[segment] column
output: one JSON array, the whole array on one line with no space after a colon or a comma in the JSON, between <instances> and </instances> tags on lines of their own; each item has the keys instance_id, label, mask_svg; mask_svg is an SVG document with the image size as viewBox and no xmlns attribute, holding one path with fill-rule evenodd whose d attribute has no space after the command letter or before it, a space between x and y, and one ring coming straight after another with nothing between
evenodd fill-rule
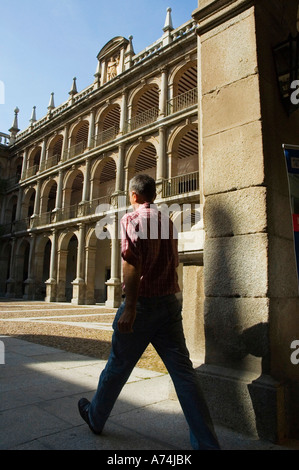
<instances>
[{"instance_id":1,"label":"column","mask_svg":"<svg viewBox=\"0 0 299 470\"><path fill-rule=\"evenodd\" d=\"M162 192L162 187L163 181L166 177L166 150L165 145L166 147L165 136L165 129L162 125L159 128L159 147L157 161L156 177L157 187L157 196L159 196Z\"/></svg>"},{"instance_id":2,"label":"column","mask_svg":"<svg viewBox=\"0 0 299 470\"><path fill-rule=\"evenodd\" d=\"M22 170L21 173L21 180L23 180L24 179L26 175L27 165L28 152L26 149L23 154Z\"/></svg>"},{"instance_id":3,"label":"column","mask_svg":"<svg viewBox=\"0 0 299 470\"><path fill-rule=\"evenodd\" d=\"M111 275L110 279L106 282L107 288L107 299L105 305L110 308L115 308L119 306L121 302L121 291L120 268L120 260L121 256L120 249L120 241L118 237L118 219L117 214L114 214L113 219L113 224L111 236Z\"/></svg>"},{"instance_id":4,"label":"column","mask_svg":"<svg viewBox=\"0 0 299 470\"><path fill-rule=\"evenodd\" d=\"M30 246L28 264L28 278L24 281L25 287L25 292L23 296L23 299L28 300L32 300L34 295L35 285L34 265L35 253L36 235L34 234L30 234Z\"/></svg>"},{"instance_id":5,"label":"column","mask_svg":"<svg viewBox=\"0 0 299 470\"><path fill-rule=\"evenodd\" d=\"M35 199L34 203L34 207L33 214L31 217L33 219L37 217L39 215L40 211L40 203L41 199L40 195L41 189L41 180L38 180L37 182Z\"/></svg>"},{"instance_id":6,"label":"column","mask_svg":"<svg viewBox=\"0 0 299 470\"><path fill-rule=\"evenodd\" d=\"M90 181L90 167L91 163L89 158L88 160L87 158L85 166L85 171L83 185L82 196L82 200L81 204L84 203L89 200Z\"/></svg>"},{"instance_id":7,"label":"column","mask_svg":"<svg viewBox=\"0 0 299 470\"><path fill-rule=\"evenodd\" d=\"M67 158L67 154L69 146L69 135L68 137L69 129L69 125L66 125L65 127L63 143L61 157L61 161L65 161Z\"/></svg>"},{"instance_id":8,"label":"column","mask_svg":"<svg viewBox=\"0 0 299 470\"><path fill-rule=\"evenodd\" d=\"M102 59L101 67L100 84L102 86L106 83L107 67L106 61Z\"/></svg>"},{"instance_id":9,"label":"column","mask_svg":"<svg viewBox=\"0 0 299 470\"><path fill-rule=\"evenodd\" d=\"M127 92L128 91L124 90L122 96L121 108L120 123L120 134L122 134L126 133L126 129L127 113Z\"/></svg>"},{"instance_id":10,"label":"column","mask_svg":"<svg viewBox=\"0 0 299 470\"><path fill-rule=\"evenodd\" d=\"M95 127L95 111L93 110L91 110L90 117L90 122L89 126L88 139L87 148L90 149L94 147L94 143Z\"/></svg>"},{"instance_id":11,"label":"column","mask_svg":"<svg viewBox=\"0 0 299 470\"><path fill-rule=\"evenodd\" d=\"M159 101L160 117L162 118L166 116L167 114L167 107L168 89L167 82L168 78L167 69L163 68L161 72L161 85Z\"/></svg>"},{"instance_id":12,"label":"column","mask_svg":"<svg viewBox=\"0 0 299 470\"><path fill-rule=\"evenodd\" d=\"M19 187L18 199L17 203L16 214L16 220L20 220L21 218L21 212L23 196L23 188L21 187Z\"/></svg>"},{"instance_id":13,"label":"column","mask_svg":"<svg viewBox=\"0 0 299 470\"><path fill-rule=\"evenodd\" d=\"M9 277L7 281L7 289L5 297L12 298L15 296L15 274L14 272L15 260L16 240L17 239L13 237L11 240L11 251L10 260Z\"/></svg>"},{"instance_id":14,"label":"column","mask_svg":"<svg viewBox=\"0 0 299 470\"><path fill-rule=\"evenodd\" d=\"M73 296L71 302L78 305L84 303L85 284L84 277L84 255L85 249L84 251L85 233L85 227L84 223L79 225L78 241L77 256L76 279L72 282L73 288Z\"/></svg>"},{"instance_id":15,"label":"column","mask_svg":"<svg viewBox=\"0 0 299 470\"><path fill-rule=\"evenodd\" d=\"M61 170L59 170L59 175L57 188L56 199L55 208L54 210L56 211L62 208L62 202L63 184L63 171Z\"/></svg>"},{"instance_id":16,"label":"column","mask_svg":"<svg viewBox=\"0 0 299 470\"><path fill-rule=\"evenodd\" d=\"M57 252L57 232L54 228L54 230L52 230L51 243L50 265L49 274L49 279L45 282L46 286L46 294L45 301L48 302L54 302L56 299L56 274L57 268L56 264L57 256L56 250Z\"/></svg>"},{"instance_id":17,"label":"column","mask_svg":"<svg viewBox=\"0 0 299 470\"><path fill-rule=\"evenodd\" d=\"M120 143L119 147L119 151L117 164L116 179L116 184L115 191L116 193L120 193L124 191L124 172L125 152L125 145Z\"/></svg>"},{"instance_id":18,"label":"column","mask_svg":"<svg viewBox=\"0 0 299 470\"><path fill-rule=\"evenodd\" d=\"M42 143L42 148L40 162L39 166L39 170L41 171L43 170L45 166L46 154L46 139L44 139Z\"/></svg>"},{"instance_id":19,"label":"column","mask_svg":"<svg viewBox=\"0 0 299 470\"><path fill-rule=\"evenodd\" d=\"M298 314L299 310L298 285L292 237L292 222L288 197L287 180L282 144L287 141L298 145L298 114L287 115L281 105L271 47L285 40L295 27L298 2L288 2L288 9L283 9L283 2L238 0L216 1L200 0L198 10L194 13L199 37L199 131L200 166L203 170L202 187L205 237L204 250L204 334L201 339L205 347L205 363L197 370L215 420L239 431L276 442L283 439L290 432L299 433L299 367L290 362L290 346L292 339L299 338ZM283 10L284 22L280 19Z\"/></svg>"}]
</instances>

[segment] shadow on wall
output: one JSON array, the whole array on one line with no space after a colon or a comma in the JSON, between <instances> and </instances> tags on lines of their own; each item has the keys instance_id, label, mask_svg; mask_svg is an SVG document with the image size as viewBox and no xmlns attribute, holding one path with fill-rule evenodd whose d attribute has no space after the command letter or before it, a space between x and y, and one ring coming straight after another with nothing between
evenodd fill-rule
<instances>
[{"instance_id":1,"label":"shadow on wall","mask_svg":"<svg viewBox=\"0 0 299 470\"><path fill-rule=\"evenodd\" d=\"M270 368L269 347L268 298L257 294L262 268L256 264L267 254L259 252L266 249L264 244L258 245L261 236L265 241L265 234L249 234L239 235L240 231L236 226L238 217L229 213L225 207L216 206L210 210L211 217L206 213L209 229L204 248L205 284L205 306L204 310L205 332L205 364L197 369L202 387L207 397L212 417L216 423L227 426L241 432L273 441L277 441L276 431L277 427L277 386L268 374Z\"/></svg>"}]
</instances>

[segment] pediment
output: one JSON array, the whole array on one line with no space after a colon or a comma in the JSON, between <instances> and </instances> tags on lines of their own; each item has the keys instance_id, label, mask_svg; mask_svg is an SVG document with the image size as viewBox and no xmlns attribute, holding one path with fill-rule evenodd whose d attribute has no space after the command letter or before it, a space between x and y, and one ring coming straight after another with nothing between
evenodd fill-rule
<instances>
[{"instance_id":1,"label":"pediment","mask_svg":"<svg viewBox=\"0 0 299 470\"><path fill-rule=\"evenodd\" d=\"M117 36L112 39L108 42L106 44L100 51L97 56L97 58L100 62L100 60L109 58L118 54L122 49L126 49L127 46L129 42L129 40L121 36Z\"/></svg>"}]
</instances>

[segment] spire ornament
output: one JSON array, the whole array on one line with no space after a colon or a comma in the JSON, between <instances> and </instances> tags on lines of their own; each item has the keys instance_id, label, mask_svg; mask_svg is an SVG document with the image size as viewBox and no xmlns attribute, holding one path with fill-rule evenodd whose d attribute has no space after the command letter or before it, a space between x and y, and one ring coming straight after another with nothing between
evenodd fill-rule
<instances>
[{"instance_id":1,"label":"spire ornament","mask_svg":"<svg viewBox=\"0 0 299 470\"><path fill-rule=\"evenodd\" d=\"M37 119L36 118L36 106L33 106L32 112L30 120L31 125L33 125L34 121L35 123Z\"/></svg>"},{"instance_id":2,"label":"spire ornament","mask_svg":"<svg viewBox=\"0 0 299 470\"><path fill-rule=\"evenodd\" d=\"M55 108L54 99L54 92L52 92L51 95L48 107L47 110L48 108L48 112L50 112Z\"/></svg>"}]
</instances>

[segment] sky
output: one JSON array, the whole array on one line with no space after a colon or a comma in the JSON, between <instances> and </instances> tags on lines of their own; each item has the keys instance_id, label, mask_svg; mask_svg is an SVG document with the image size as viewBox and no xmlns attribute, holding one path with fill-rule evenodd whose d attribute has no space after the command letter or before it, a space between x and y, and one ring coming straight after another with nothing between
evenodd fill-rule
<instances>
[{"instance_id":1,"label":"sky","mask_svg":"<svg viewBox=\"0 0 299 470\"><path fill-rule=\"evenodd\" d=\"M7 133L13 122L15 108L19 107L18 121L19 129L23 130L29 127L33 106L36 106L36 116L38 120L46 115L52 91L54 95L54 103L56 107L65 102L69 97L69 93L75 76L78 93L93 83L97 65L97 54L108 41L117 36L128 38L132 35L135 54L140 52L161 37L168 7L172 9L172 21L175 29L191 19L192 12L197 8L198 0L0 0L0 132Z\"/></svg>"}]
</instances>

